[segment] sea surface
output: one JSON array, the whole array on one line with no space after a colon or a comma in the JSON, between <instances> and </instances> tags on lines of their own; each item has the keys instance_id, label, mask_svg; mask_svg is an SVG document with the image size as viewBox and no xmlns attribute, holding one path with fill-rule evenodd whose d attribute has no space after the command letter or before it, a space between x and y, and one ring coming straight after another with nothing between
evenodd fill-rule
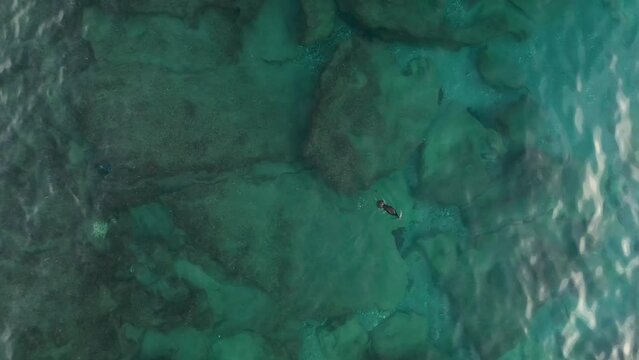
<instances>
[{"instance_id":1,"label":"sea surface","mask_svg":"<svg viewBox=\"0 0 639 360\"><path fill-rule=\"evenodd\" d=\"M131 359L156 360L570 359L639 359L639 1L623 0L1 0L0 5L0 360Z\"/></svg>"}]
</instances>

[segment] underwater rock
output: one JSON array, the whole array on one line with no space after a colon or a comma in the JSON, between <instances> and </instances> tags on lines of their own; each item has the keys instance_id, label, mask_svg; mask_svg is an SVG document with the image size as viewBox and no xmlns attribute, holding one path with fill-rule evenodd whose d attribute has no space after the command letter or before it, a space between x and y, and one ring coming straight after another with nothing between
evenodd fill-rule
<instances>
[{"instance_id":1,"label":"underwater rock","mask_svg":"<svg viewBox=\"0 0 639 360\"><path fill-rule=\"evenodd\" d=\"M509 251L500 251L498 242L491 242L489 247L486 241L481 249L471 249L461 255L456 267L447 278L441 278L440 284L451 300L453 310L460 324L463 328L468 343L472 344L483 358L497 359L501 354L511 348L515 342L523 333L527 301L526 294L520 285L517 277L518 273L517 269L511 265ZM506 300L501 296L505 293L509 295Z\"/></svg>"},{"instance_id":2,"label":"underwater rock","mask_svg":"<svg viewBox=\"0 0 639 360\"><path fill-rule=\"evenodd\" d=\"M356 199L340 197L307 173L290 168L263 165L212 184L198 185L166 197L166 202L172 206L177 225L186 231L192 240L219 262L230 276L246 279L265 291L292 316L326 318L368 309L392 309L399 303L406 289L406 268L394 245L391 231L399 225L397 220L380 213L373 203L363 208L359 207ZM374 199L373 193L365 196Z\"/></svg>"},{"instance_id":3,"label":"underwater rock","mask_svg":"<svg viewBox=\"0 0 639 360\"><path fill-rule=\"evenodd\" d=\"M189 26L180 19L165 15L133 15L127 16L115 15L95 7L85 8L83 15L84 37L90 43L96 60L101 63L118 64L158 65L175 72L197 72L214 68L218 65L231 62L241 45L240 29L216 9L208 9L200 15L195 26Z\"/></svg>"},{"instance_id":4,"label":"underwater rock","mask_svg":"<svg viewBox=\"0 0 639 360\"><path fill-rule=\"evenodd\" d=\"M558 294L562 280L570 278L571 271L574 271L578 256L577 252L570 253L565 251L561 245L553 246L552 241L562 241L550 217L542 221L537 219L534 224L522 224L476 239L477 246L466 253L463 258L469 262L461 264L446 285L448 292L467 335L483 358L497 358L513 347L521 339L526 337L531 328L531 316ZM506 299L502 294L509 294Z\"/></svg>"},{"instance_id":5,"label":"underwater rock","mask_svg":"<svg viewBox=\"0 0 639 360\"><path fill-rule=\"evenodd\" d=\"M570 205L570 201L564 201L572 195L577 196L576 192L577 188L566 188L563 182L575 175L561 163L553 160L541 152L530 151L524 155L520 155L505 163L502 177L495 180L494 185L473 203L462 210L462 219L472 236L478 236L494 232L505 227L531 221L538 217L544 217L552 213L555 208L564 212Z\"/></svg>"},{"instance_id":6,"label":"underwater rock","mask_svg":"<svg viewBox=\"0 0 639 360\"><path fill-rule=\"evenodd\" d=\"M368 346L368 335L365 329L362 327L357 319L350 319L342 324L335 326L319 328L317 336L325 360L361 360L366 358L366 353Z\"/></svg>"},{"instance_id":7,"label":"underwater rock","mask_svg":"<svg viewBox=\"0 0 639 360\"><path fill-rule=\"evenodd\" d=\"M455 46L481 44L496 38L506 36L519 40L526 38L534 31L535 21L545 20L551 16L542 14L545 4L537 5L548 0L483 0L461 3L457 1L441 0L425 1L403 0L392 2L381 0L366 1L362 0L338 0L340 10L353 18L357 24L377 35L395 40L416 41L431 41ZM553 16L560 15L563 8L553 5Z\"/></svg>"},{"instance_id":8,"label":"underwater rock","mask_svg":"<svg viewBox=\"0 0 639 360\"><path fill-rule=\"evenodd\" d=\"M466 45L483 44L500 38L521 41L528 38L551 21L559 19L566 14L567 6L570 2L563 0L481 0L472 2L472 5L465 9L463 19L450 23L449 37L451 41ZM449 6L458 1L448 1Z\"/></svg>"},{"instance_id":9,"label":"underwater rock","mask_svg":"<svg viewBox=\"0 0 639 360\"><path fill-rule=\"evenodd\" d=\"M462 217L468 229L470 248L460 254L455 270L445 281L445 288L461 317L464 328L483 357L496 358L513 347L516 341L528 331L530 315L556 294L562 280L569 277L579 259L577 243L586 233L586 228L575 215L580 213L573 203L581 197L574 191L580 186L570 185L572 177L571 170L541 154L530 152L506 166L504 174L490 191L484 194L469 206L462 209ZM507 302L497 294L509 293ZM461 286L467 282L474 285Z\"/></svg>"},{"instance_id":10,"label":"underwater rock","mask_svg":"<svg viewBox=\"0 0 639 360\"><path fill-rule=\"evenodd\" d=\"M423 139L423 134L438 111L439 84L433 64L425 58L414 58L403 68L394 55L391 48L383 43L354 39L341 45L330 64L322 75L318 98L313 116L310 135L305 151L308 161L316 166L329 184L339 191L350 192L366 188L379 178L402 167Z\"/></svg>"},{"instance_id":11,"label":"underwater rock","mask_svg":"<svg viewBox=\"0 0 639 360\"><path fill-rule=\"evenodd\" d=\"M164 358L168 358L176 360L207 360L207 350L209 346L209 341L206 334L189 327L180 327L166 332L162 332L155 330L148 330L144 335L140 347L139 355L141 360L150 360Z\"/></svg>"},{"instance_id":12,"label":"underwater rock","mask_svg":"<svg viewBox=\"0 0 639 360\"><path fill-rule=\"evenodd\" d=\"M188 288L179 281L180 279L173 274L165 271L158 272L154 271L155 262L139 262L130 267L132 273L136 280L147 292L163 299L166 303L175 304L183 303L189 296Z\"/></svg>"},{"instance_id":13,"label":"underwater rock","mask_svg":"<svg viewBox=\"0 0 639 360\"><path fill-rule=\"evenodd\" d=\"M526 70L520 66L520 60L512 57L512 47L509 48L509 44L505 44L501 46L492 43L481 50L478 56L477 63L477 69L483 80L489 85L498 90L514 90L523 88L526 84Z\"/></svg>"},{"instance_id":14,"label":"underwater rock","mask_svg":"<svg viewBox=\"0 0 639 360\"><path fill-rule=\"evenodd\" d=\"M136 13L159 14L164 14L189 20L193 20L203 8L217 7L225 10L232 14L236 14L237 18L244 21L252 18L259 10L264 0L98 0L102 7L114 12Z\"/></svg>"},{"instance_id":15,"label":"underwater rock","mask_svg":"<svg viewBox=\"0 0 639 360\"><path fill-rule=\"evenodd\" d=\"M246 26L243 37L242 61L256 68L257 76L263 75L268 76L268 72L280 73L284 69L277 69L290 62L299 62L303 54L303 49L299 44L299 37L296 20L299 15L299 0L266 0L255 20Z\"/></svg>"},{"instance_id":16,"label":"underwater rock","mask_svg":"<svg viewBox=\"0 0 639 360\"><path fill-rule=\"evenodd\" d=\"M447 278L453 273L458 261L459 252L456 235L448 234L439 234L432 237L422 238L417 241L418 245L424 250L429 264L437 276L443 278Z\"/></svg>"},{"instance_id":17,"label":"underwater rock","mask_svg":"<svg viewBox=\"0 0 639 360\"><path fill-rule=\"evenodd\" d=\"M428 1L400 0L391 2L384 0L337 0L340 10L350 15L360 24L370 30L394 37L406 37L415 39L429 39L437 37L444 19L444 6L441 1Z\"/></svg>"},{"instance_id":18,"label":"underwater rock","mask_svg":"<svg viewBox=\"0 0 639 360\"><path fill-rule=\"evenodd\" d=\"M174 236L176 230L172 222L171 215L168 208L159 203L150 203L138 207L130 208L129 213L131 222L132 232L133 235L141 238L146 238L168 240Z\"/></svg>"},{"instance_id":19,"label":"underwater rock","mask_svg":"<svg viewBox=\"0 0 639 360\"><path fill-rule=\"evenodd\" d=\"M133 353L137 352L138 348L141 343L143 338L145 334L145 330L130 323L124 323L118 331L118 341L122 350L127 353Z\"/></svg>"},{"instance_id":20,"label":"underwater rock","mask_svg":"<svg viewBox=\"0 0 639 360\"><path fill-rule=\"evenodd\" d=\"M310 44L327 38L332 32L335 26L336 16L336 6L334 0L301 0L301 4L305 19L305 28L302 42L306 44Z\"/></svg>"},{"instance_id":21,"label":"underwater rock","mask_svg":"<svg viewBox=\"0 0 639 360\"><path fill-rule=\"evenodd\" d=\"M141 203L166 190L158 183L171 177L169 186L190 182L188 175L211 171L215 173L265 160L289 161L297 158L311 103L315 79L314 70L295 60L299 46L288 25L270 26L269 19L280 23L287 13L286 0L272 0L243 33L236 28L214 23L219 14L213 8L203 12L198 27L190 28L182 21L162 15L133 15L122 19L91 7L85 11L86 36L97 51L97 63L75 81L80 85L72 96L77 117L94 159L107 160L112 167L112 172L99 181L100 192L112 206ZM233 61L215 37L224 35L224 31L236 32L229 44L242 43ZM197 44L192 48L184 49L184 43ZM127 51L120 50L120 42L124 42ZM215 34L218 25L221 32Z\"/></svg>"},{"instance_id":22,"label":"underwater rock","mask_svg":"<svg viewBox=\"0 0 639 360\"><path fill-rule=\"evenodd\" d=\"M157 67L132 65L117 67L98 67L88 75L88 85L78 107L84 115L82 124L88 141L92 144L95 157L109 159L114 171L105 181L123 183L161 175L170 175L185 171L222 170L236 167L267 159L287 160L293 158L298 148L297 137L301 136L304 126L301 114L307 101L294 77L272 84L270 88L279 88L280 92L266 91L263 84L246 75L240 68L229 67L210 72L184 75L167 72ZM242 86L228 86L228 84L242 84ZM121 188L124 192L130 184ZM259 119L270 119L266 123Z\"/></svg>"},{"instance_id":23,"label":"underwater rock","mask_svg":"<svg viewBox=\"0 0 639 360\"><path fill-rule=\"evenodd\" d=\"M424 321L427 325L427 338L430 346L442 352L448 353L450 359L453 353L466 351L470 348L460 340L460 336L452 308L446 294L440 287L440 283L445 283L442 276L437 277L431 269L435 266L429 264L430 260L424 253L419 239L418 243L404 258L408 268L408 287L405 297L396 310L406 313L413 313L424 317ZM456 239L449 238L455 247Z\"/></svg>"},{"instance_id":24,"label":"underwater rock","mask_svg":"<svg viewBox=\"0 0 639 360\"><path fill-rule=\"evenodd\" d=\"M439 352L432 348L429 342L428 323L426 318L417 314L409 313L397 312L383 322L371 332L371 341L373 350L379 358L391 360L396 359L418 359L441 358Z\"/></svg>"},{"instance_id":25,"label":"underwater rock","mask_svg":"<svg viewBox=\"0 0 639 360\"><path fill-rule=\"evenodd\" d=\"M501 163L506 151L501 137L496 131L486 128L465 109L453 103L430 128L421 153L419 173L419 185L418 194L427 199L433 200L445 205L465 205L470 203L477 197L489 189L501 172Z\"/></svg>"},{"instance_id":26,"label":"underwater rock","mask_svg":"<svg viewBox=\"0 0 639 360\"><path fill-rule=\"evenodd\" d=\"M543 26L543 24L554 19L560 18L568 8L570 1L566 0L510 0L511 5L517 9L521 14L535 22L536 26Z\"/></svg>"},{"instance_id":27,"label":"underwater rock","mask_svg":"<svg viewBox=\"0 0 639 360\"><path fill-rule=\"evenodd\" d=\"M522 40L528 37L534 30L534 23L532 19L515 4L509 0L480 0L473 3L466 11L464 22L458 26L452 28L449 35L451 40L458 43L468 45L485 43L496 38L506 36L516 40Z\"/></svg>"},{"instance_id":28,"label":"underwater rock","mask_svg":"<svg viewBox=\"0 0 639 360\"><path fill-rule=\"evenodd\" d=\"M232 336L223 338L212 345L209 354L208 359L223 360L277 360L286 358L280 355L282 354L277 354L267 342L261 337L251 332L243 332Z\"/></svg>"},{"instance_id":29,"label":"underwater rock","mask_svg":"<svg viewBox=\"0 0 639 360\"><path fill-rule=\"evenodd\" d=\"M102 315L106 315L114 311L118 307L118 303L114 300L109 289L105 285L100 285L98 293L99 295L98 306L96 310L98 314Z\"/></svg>"},{"instance_id":30,"label":"underwater rock","mask_svg":"<svg viewBox=\"0 0 639 360\"><path fill-rule=\"evenodd\" d=\"M557 159L561 159L565 157L564 148L554 122L535 100L530 95L522 95L520 98L497 111L494 120L495 126L508 142L509 147L512 152L520 154L526 152L541 152L546 156Z\"/></svg>"},{"instance_id":31,"label":"underwater rock","mask_svg":"<svg viewBox=\"0 0 639 360\"><path fill-rule=\"evenodd\" d=\"M67 41L68 47L61 56L64 63L64 65L59 65L65 67L65 69L69 69L69 75L75 75L87 69L95 60L95 55L88 41L78 36L78 39L74 39Z\"/></svg>"}]
</instances>

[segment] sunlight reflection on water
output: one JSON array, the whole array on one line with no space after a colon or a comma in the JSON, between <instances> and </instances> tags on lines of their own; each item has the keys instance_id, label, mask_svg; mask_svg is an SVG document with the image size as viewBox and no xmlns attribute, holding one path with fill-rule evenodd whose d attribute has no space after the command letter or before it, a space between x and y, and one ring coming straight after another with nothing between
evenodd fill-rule
<instances>
[{"instance_id":1,"label":"sunlight reflection on water","mask_svg":"<svg viewBox=\"0 0 639 360\"><path fill-rule=\"evenodd\" d=\"M451 269L433 260L410 263L410 297L399 306L400 311L411 311L432 321L428 335L443 347L461 346L465 341L487 353L498 352L503 360L534 358L534 354L548 354L548 358L632 359L639 356L637 333L639 246L639 146L636 122L639 41L627 33L638 26L630 23L637 5L628 4L619 23L589 12L567 15L563 22L541 30L529 43L513 43L519 65L530 66L528 93L539 100L540 113L533 118L540 121L522 134L520 141L535 150L521 156L521 162L511 166L512 177L495 186L507 188L508 194L478 209L420 203L402 209L407 215L395 240L419 248L419 254L432 250L424 239L437 232L469 240L443 246L438 255L453 258ZM128 237L110 229L107 220L96 219L100 199L90 185L96 176L72 124L87 120L81 110L68 110L64 104L71 95L62 94L73 80L72 70L60 58L68 52L52 52L49 36L68 19L67 8L52 9L50 14L36 16L36 1L15 1L0 6L13 15L2 25L0 36L8 46L0 48L0 103L7 111L0 115L0 178L3 189L0 228L0 266L9 279L0 290L0 309L8 315L2 319L1 348L5 359L11 359L19 337L23 349L46 338L60 351L66 344L56 332L67 316L77 320L74 306L82 302L101 272L90 273L90 264L117 267L86 249L111 235ZM443 80L442 101L463 101L490 125L492 104L516 98L486 86L474 68L475 47L454 52L412 45L393 45L396 57L405 62L416 56L430 56L438 67L455 69ZM112 290L102 291L96 307L118 308L108 291L131 291L130 300L161 309L163 299L152 298L126 276L117 272ZM361 311L355 316L366 335L393 314L384 310ZM304 48L306 65L320 70L335 43L322 47ZM302 352L318 352L317 329L327 324L319 321L305 328ZM147 254L148 242L135 251L157 262L157 272L172 268L161 246ZM367 215L370 223L379 221L369 194L355 198L356 208ZM111 326L130 314L114 314L112 309L94 327ZM525 335L506 344L499 343L510 332L522 329ZM78 148L80 168L70 165L72 142ZM118 254L113 261L131 262L126 268L136 265L131 254ZM375 197L394 193L395 185L381 186ZM147 328L160 327L146 312L142 317ZM133 118L137 115L123 99L124 115ZM340 39L352 36L350 28L343 24ZM439 277L420 270L420 266L445 273ZM147 281L165 284L182 280L158 278ZM487 337L487 343L468 339L468 334ZM124 343L135 337L131 331L117 340ZM471 300L478 308L459 310ZM65 214L64 203L72 204L74 210ZM50 317L55 325L38 327ZM189 294L197 304L202 294ZM103 335L94 328L91 336Z\"/></svg>"}]
</instances>

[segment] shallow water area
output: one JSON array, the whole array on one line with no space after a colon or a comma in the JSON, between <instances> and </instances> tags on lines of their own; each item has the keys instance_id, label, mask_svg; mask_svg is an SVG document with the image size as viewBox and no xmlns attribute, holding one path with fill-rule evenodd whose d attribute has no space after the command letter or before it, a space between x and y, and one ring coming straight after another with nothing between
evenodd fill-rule
<instances>
[{"instance_id":1,"label":"shallow water area","mask_svg":"<svg viewBox=\"0 0 639 360\"><path fill-rule=\"evenodd\" d=\"M377 359L633 359L638 357L639 137L637 132L639 3L627 0L444 0L440 1L330 0L89 0L51 1L0 1L0 278L0 359L344 360Z\"/></svg>"}]
</instances>

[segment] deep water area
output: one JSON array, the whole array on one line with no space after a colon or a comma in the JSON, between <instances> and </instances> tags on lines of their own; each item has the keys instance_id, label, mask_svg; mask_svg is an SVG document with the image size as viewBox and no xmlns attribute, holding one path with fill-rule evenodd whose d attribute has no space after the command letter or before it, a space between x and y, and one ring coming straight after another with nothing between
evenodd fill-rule
<instances>
[{"instance_id":1,"label":"deep water area","mask_svg":"<svg viewBox=\"0 0 639 360\"><path fill-rule=\"evenodd\" d=\"M0 5L0 360L468 360L639 359L639 0L1 0Z\"/></svg>"}]
</instances>

